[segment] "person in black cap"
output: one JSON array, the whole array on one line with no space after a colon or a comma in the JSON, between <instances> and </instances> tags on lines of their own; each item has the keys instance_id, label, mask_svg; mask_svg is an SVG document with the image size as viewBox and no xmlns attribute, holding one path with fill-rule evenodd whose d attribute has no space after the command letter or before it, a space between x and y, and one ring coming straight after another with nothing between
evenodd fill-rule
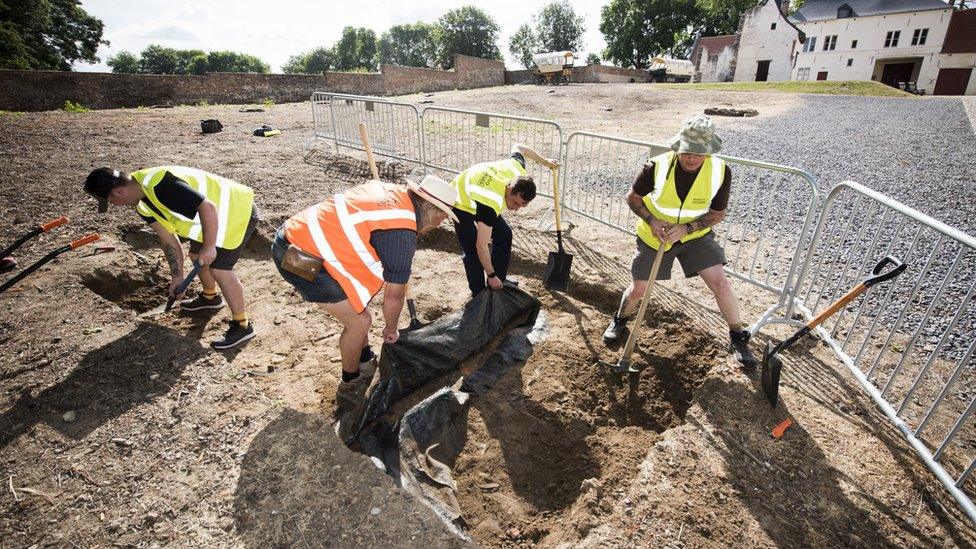
<instances>
[{"instance_id":1,"label":"person in black cap","mask_svg":"<svg viewBox=\"0 0 976 549\"><path fill-rule=\"evenodd\" d=\"M134 207L160 238L171 276L169 291L172 296L184 276L184 257L180 237L190 240L189 257L203 267L198 274L204 290L196 298L180 301L183 311L192 311L223 308L223 300L217 290L218 285L227 301L234 319L225 335L210 344L215 349L231 348L254 337L255 331L246 314L243 286L232 269L254 231L258 219L253 190L245 185L196 169L177 166L162 166L127 173L109 168L99 168L90 173L84 184L84 190L98 200L98 212L105 213L109 205Z\"/></svg>"}]
</instances>

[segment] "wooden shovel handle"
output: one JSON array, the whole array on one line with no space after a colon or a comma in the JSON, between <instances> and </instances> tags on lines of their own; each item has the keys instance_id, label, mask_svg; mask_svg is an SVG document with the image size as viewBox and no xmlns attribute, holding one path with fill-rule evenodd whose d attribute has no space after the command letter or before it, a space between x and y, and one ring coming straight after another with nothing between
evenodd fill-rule
<instances>
[{"instance_id":1,"label":"wooden shovel handle","mask_svg":"<svg viewBox=\"0 0 976 549\"><path fill-rule=\"evenodd\" d=\"M366 123L359 122L358 127L362 142L367 156L367 159L371 172L373 180L379 180L379 176L367 130Z\"/></svg>"},{"instance_id":2,"label":"wooden shovel handle","mask_svg":"<svg viewBox=\"0 0 976 549\"><path fill-rule=\"evenodd\" d=\"M55 228L66 224L69 222L69 218L66 216L62 216L44 224L40 226L41 231L47 232Z\"/></svg>"},{"instance_id":3,"label":"wooden shovel handle","mask_svg":"<svg viewBox=\"0 0 976 549\"><path fill-rule=\"evenodd\" d=\"M557 232L561 232L561 208L558 183L558 167L551 168L553 192L554 208Z\"/></svg>"},{"instance_id":4,"label":"wooden shovel handle","mask_svg":"<svg viewBox=\"0 0 976 549\"><path fill-rule=\"evenodd\" d=\"M69 246L73 250L96 241L100 240L100 235L96 234L90 234L71 242Z\"/></svg>"},{"instance_id":5,"label":"wooden shovel handle","mask_svg":"<svg viewBox=\"0 0 976 549\"><path fill-rule=\"evenodd\" d=\"M819 325L861 294L868 287L862 282L846 293L842 298L831 305L811 321L807 326L811 330Z\"/></svg>"}]
</instances>

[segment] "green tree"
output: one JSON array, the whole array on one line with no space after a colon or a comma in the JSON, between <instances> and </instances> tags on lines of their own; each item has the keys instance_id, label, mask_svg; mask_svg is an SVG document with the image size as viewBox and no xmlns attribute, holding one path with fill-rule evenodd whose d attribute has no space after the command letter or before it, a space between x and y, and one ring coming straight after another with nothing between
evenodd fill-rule
<instances>
[{"instance_id":1,"label":"green tree","mask_svg":"<svg viewBox=\"0 0 976 549\"><path fill-rule=\"evenodd\" d=\"M586 62L588 65L593 64L600 64L601 60L599 56L595 53L589 53L586 58Z\"/></svg>"},{"instance_id":2,"label":"green tree","mask_svg":"<svg viewBox=\"0 0 976 549\"><path fill-rule=\"evenodd\" d=\"M738 31L739 18L742 13L758 5L760 0L696 0L696 6L701 15L695 23L696 34L703 36L709 36L733 34Z\"/></svg>"},{"instance_id":3,"label":"green tree","mask_svg":"<svg viewBox=\"0 0 976 549\"><path fill-rule=\"evenodd\" d=\"M349 71L356 68L357 52L356 54L357 44L357 32L355 28L351 26L347 26L343 29L341 39L334 45L335 63L336 69L340 71Z\"/></svg>"},{"instance_id":4,"label":"green tree","mask_svg":"<svg viewBox=\"0 0 976 549\"><path fill-rule=\"evenodd\" d=\"M175 74L177 68L180 63L175 49L165 47L155 44L150 44L141 52L140 61L140 68L139 72L146 74Z\"/></svg>"},{"instance_id":5,"label":"green tree","mask_svg":"<svg viewBox=\"0 0 976 549\"><path fill-rule=\"evenodd\" d=\"M364 68L370 71L376 71L377 55L377 40L374 30L363 28L358 28L356 34L356 68Z\"/></svg>"},{"instance_id":6,"label":"green tree","mask_svg":"<svg viewBox=\"0 0 976 549\"><path fill-rule=\"evenodd\" d=\"M599 28L607 43L603 58L622 66L643 69L648 68L652 56L684 57L692 40L689 30L699 15L694 0L611 0L601 11L601 22Z\"/></svg>"},{"instance_id":7,"label":"green tree","mask_svg":"<svg viewBox=\"0 0 976 549\"><path fill-rule=\"evenodd\" d=\"M522 24L509 39L509 52L527 69L533 67L532 56L539 51L538 42L536 36L528 24Z\"/></svg>"},{"instance_id":8,"label":"green tree","mask_svg":"<svg viewBox=\"0 0 976 549\"><path fill-rule=\"evenodd\" d=\"M72 63L76 61L94 63L100 61L95 52L100 44L109 45L102 37L104 26L101 20L91 16L81 7L79 0L0 0L0 69L43 70L71 70Z\"/></svg>"},{"instance_id":9,"label":"green tree","mask_svg":"<svg viewBox=\"0 0 976 549\"><path fill-rule=\"evenodd\" d=\"M269 73L269 66L258 58L252 55L230 51L212 51L207 54L207 72L261 73Z\"/></svg>"},{"instance_id":10,"label":"green tree","mask_svg":"<svg viewBox=\"0 0 976 549\"><path fill-rule=\"evenodd\" d=\"M320 47L311 51L289 57L288 61L283 65L282 70L285 74L323 74L329 70L333 61L333 52L331 48L324 47Z\"/></svg>"},{"instance_id":11,"label":"green tree","mask_svg":"<svg viewBox=\"0 0 976 549\"><path fill-rule=\"evenodd\" d=\"M138 56L128 51L121 51L114 55L110 56L107 60L107 65L111 68L113 73L120 73L135 74L140 72L140 61Z\"/></svg>"},{"instance_id":12,"label":"green tree","mask_svg":"<svg viewBox=\"0 0 976 549\"><path fill-rule=\"evenodd\" d=\"M585 29L583 17L577 14L568 0L554 0L542 8L536 19L536 27L535 32L539 46L544 52L567 51L577 51L583 49L583 36Z\"/></svg>"},{"instance_id":13,"label":"green tree","mask_svg":"<svg viewBox=\"0 0 976 549\"><path fill-rule=\"evenodd\" d=\"M202 72L198 72L201 60L206 59L207 53L201 50L175 50L176 66L174 74L184 75L191 74L202 74L207 71L205 65Z\"/></svg>"},{"instance_id":14,"label":"green tree","mask_svg":"<svg viewBox=\"0 0 976 549\"><path fill-rule=\"evenodd\" d=\"M407 24L395 25L381 35L378 44L378 59L380 64L433 68L436 63L437 46L434 39L435 25L420 22L413 24Z\"/></svg>"},{"instance_id":15,"label":"green tree","mask_svg":"<svg viewBox=\"0 0 976 549\"><path fill-rule=\"evenodd\" d=\"M438 62L445 68L451 68L454 54L460 54L489 59L501 60L501 54L497 45L500 29L499 25L488 15L480 9L474 6L469 5L446 12L438 21L437 33L438 51Z\"/></svg>"}]
</instances>

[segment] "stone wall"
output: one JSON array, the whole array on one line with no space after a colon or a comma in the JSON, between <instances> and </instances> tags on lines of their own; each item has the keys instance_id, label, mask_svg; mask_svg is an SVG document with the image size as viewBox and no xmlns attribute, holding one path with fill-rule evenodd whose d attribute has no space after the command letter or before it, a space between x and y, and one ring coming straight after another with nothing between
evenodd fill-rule
<instances>
[{"instance_id":1,"label":"stone wall","mask_svg":"<svg viewBox=\"0 0 976 549\"><path fill-rule=\"evenodd\" d=\"M574 66L570 82L577 83L599 83L620 82L624 83L633 82L643 83L648 81L649 75L647 71L604 65L587 65L585 66ZM534 72L531 68L525 70L505 71L505 84L519 84L525 82L534 83Z\"/></svg>"},{"instance_id":2,"label":"stone wall","mask_svg":"<svg viewBox=\"0 0 976 549\"><path fill-rule=\"evenodd\" d=\"M211 73L203 76L137 75L51 71L0 71L0 110L29 111L59 109L68 99L89 108L112 108L146 106L165 104L193 104L205 101L212 103L257 103L269 98L279 103L306 101L313 91L326 91L362 95L397 95L418 92L503 85L506 81L503 62L456 55L453 70L445 71L383 65L380 73L343 73L331 72L321 75Z\"/></svg>"}]
</instances>

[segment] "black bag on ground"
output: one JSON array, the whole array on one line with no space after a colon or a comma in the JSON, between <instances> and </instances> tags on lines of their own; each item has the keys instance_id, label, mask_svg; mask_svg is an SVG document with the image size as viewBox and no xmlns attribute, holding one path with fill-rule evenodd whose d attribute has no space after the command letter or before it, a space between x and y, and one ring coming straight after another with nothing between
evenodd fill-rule
<instances>
[{"instance_id":1,"label":"black bag on ground","mask_svg":"<svg viewBox=\"0 0 976 549\"><path fill-rule=\"evenodd\" d=\"M220 132L224 126L218 120L214 119L207 119L205 120L201 120L201 132L207 134Z\"/></svg>"}]
</instances>

